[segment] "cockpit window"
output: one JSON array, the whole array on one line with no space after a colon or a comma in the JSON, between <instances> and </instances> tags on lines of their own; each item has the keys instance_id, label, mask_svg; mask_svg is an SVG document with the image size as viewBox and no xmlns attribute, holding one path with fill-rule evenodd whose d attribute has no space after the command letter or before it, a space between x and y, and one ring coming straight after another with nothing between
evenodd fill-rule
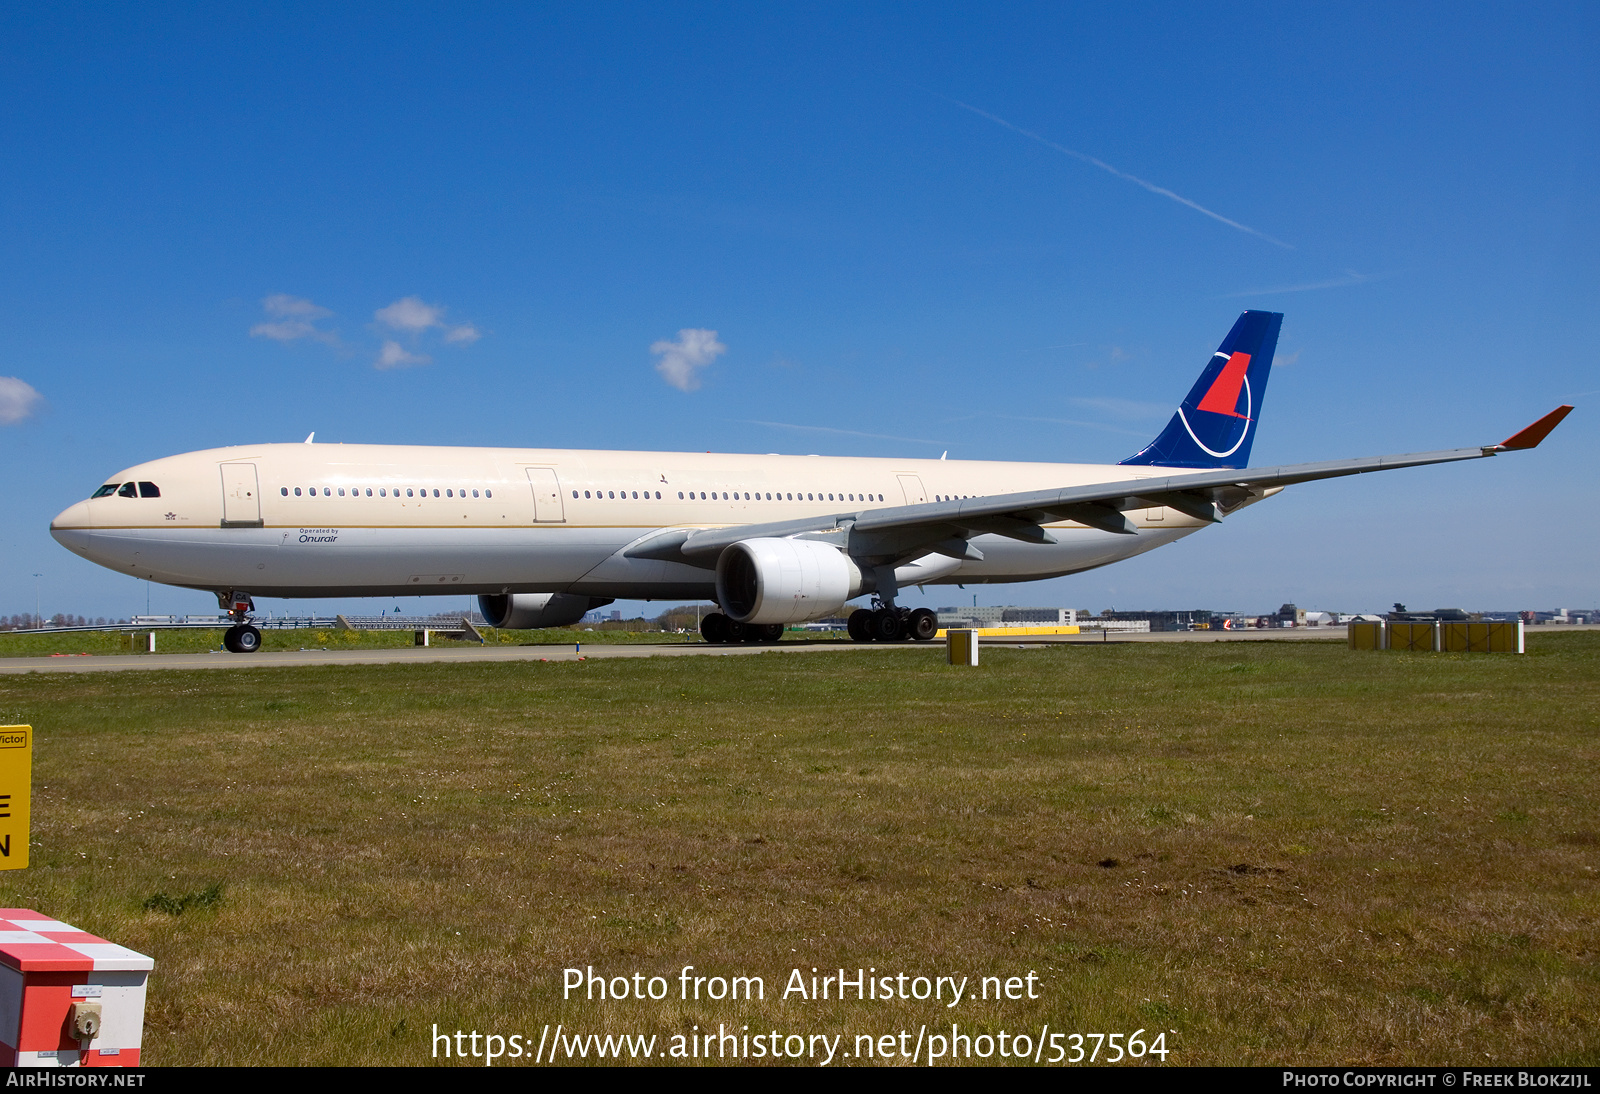
<instances>
[{"instance_id":1,"label":"cockpit window","mask_svg":"<svg viewBox=\"0 0 1600 1094\"><path fill-rule=\"evenodd\" d=\"M122 485L117 492L118 496L123 497L132 498L137 497L137 488L135 482L129 482Z\"/></svg>"},{"instance_id":2,"label":"cockpit window","mask_svg":"<svg viewBox=\"0 0 1600 1094\"><path fill-rule=\"evenodd\" d=\"M158 486L152 482L146 481L139 481L138 486L139 496L143 498L157 498L161 496Z\"/></svg>"},{"instance_id":3,"label":"cockpit window","mask_svg":"<svg viewBox=\"0 0 1600 1094\"><path fill-rule=\"evenodd\" d=\"M109 496L117 492L119 484L113 483L104 485L99 488L91 495L91 499Z\"/></svg>"}]
</instances>

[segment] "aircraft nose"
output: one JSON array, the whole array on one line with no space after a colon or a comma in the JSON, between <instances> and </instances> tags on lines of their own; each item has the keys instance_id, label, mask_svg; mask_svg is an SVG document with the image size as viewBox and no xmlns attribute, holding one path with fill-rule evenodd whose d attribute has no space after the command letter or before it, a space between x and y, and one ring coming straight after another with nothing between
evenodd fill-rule
<instances>
[{"instance_id":1,"label":"aircraft nose","mask_svg":"<svg viewBox=\"0 0 1600 1094\"><path fill-rule=\"evenodd\" d=\"M59 514L50 524L51 535L63 546L81 553L87 550L93 526L90 519L89 504L85 501L80 501Z\"/></svg>"},{"instance_id":2,"label":"aircraft nose","mask_svg":"<svg viewBox=\"0 0 1600 1094\"><path fill-rule=\"evenodd\" d=\"M52 532L85 529L91 527L90 516L90 508L87 501L79 501L59 514L51 521L50 528Z\"/></svg>"}]
</instances>

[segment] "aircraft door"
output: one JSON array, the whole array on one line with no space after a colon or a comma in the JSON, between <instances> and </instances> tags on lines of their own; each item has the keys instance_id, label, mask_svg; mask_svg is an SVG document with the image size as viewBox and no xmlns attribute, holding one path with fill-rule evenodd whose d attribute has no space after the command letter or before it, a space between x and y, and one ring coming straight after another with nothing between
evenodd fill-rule
<instances>
[{"instance_id":1,"label":"aircraft door","mask_svg":"<svg viewBox=\"0 0 1600 1094\"><path fill-rule=\"evenodd\" d=\"M899 474L897 476L905 497L905 503L909 505L924 504L928 499L922 481L918 475L910 474Z\"/></svg>"},{"instance_id":2,"label":"aircraft door","mask_svg":"<svg viewBox=\"0 0 1600 1094\"><path fill-rule=\"evenodd\" d=\"M256 465L252 463L223 463L220 465L223 493L223 527L261 527L263 523Z\"/></svg>"},{"instance_id":3,"label":"aircraft door","mask_svg":"<svg viewBox=\"0 0 1600 1094\"><path fill-rule=\"evenodd\" d=\"M534 521L538 523L565 523L564 506L559 482L554 468L544 467L527 467L526 472L533 492L535 513Z\"/></svg>"}]
</instances>

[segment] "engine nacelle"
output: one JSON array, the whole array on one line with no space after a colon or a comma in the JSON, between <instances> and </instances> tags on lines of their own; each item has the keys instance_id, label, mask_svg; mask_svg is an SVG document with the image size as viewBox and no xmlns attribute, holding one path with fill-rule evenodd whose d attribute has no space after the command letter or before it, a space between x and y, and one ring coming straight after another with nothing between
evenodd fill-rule
<instances>
[{"instance_id":1,"label":"engine nacelle","mask_svg":"<svg viewBox=\"0 0 1600 1094\"><path fill-rule=\"evenodd\" d=\"M717 599L724 613L737 622L748 624L781 624L821 618L837 611L846 601L862 593L864 583L861 571L843 551L822 542L760 537L732 544L719 555L716 571Z\"/></svg>"},{"instance_id":2,"label":"engine nacelle","mask_svg":"<svg viewBox=\"0 0 1600 1094\"><path fill-rule=\"evenodd\" d=\"M564 626L578 623L587 612L613 602L611 598L559 593L520 593L507 595L484 595L478 597L479 606L486 621L492 626L504 629L532 629Z\"/></svg>"}]
</instances>

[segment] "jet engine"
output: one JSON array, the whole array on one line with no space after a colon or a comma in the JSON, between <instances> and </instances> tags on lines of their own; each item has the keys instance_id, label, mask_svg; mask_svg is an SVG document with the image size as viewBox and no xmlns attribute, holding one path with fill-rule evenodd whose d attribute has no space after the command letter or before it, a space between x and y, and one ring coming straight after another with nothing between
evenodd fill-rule
<instances>
[{"instance_id":1,"label":"jet engine","mask_svg":"<svg viewBox=\"0 0 1600 1094\"><path fill-rule=\"evenodd\" d=\"M486 621L492 626L505 629L532 629L570 625L580 621L587 612L613 602L611 598L605 598L561 593L520 593L505 595L484 595L478 597L479 606Z\"/></svg>"},{"instance_id":2,"label":"jet engine","mask_svg":"<svg viewBox=\"0 0 1600 1094\"><path fill-rule=\"evenodd\" d=\"M730 619L743 624L781 624L820 618L838 610L848 600L864 592L863 573L844 552L828 544L793 539L759 538L733 543L720 554L716 569L717 602Z\"/></svg>"}]
</instances>

